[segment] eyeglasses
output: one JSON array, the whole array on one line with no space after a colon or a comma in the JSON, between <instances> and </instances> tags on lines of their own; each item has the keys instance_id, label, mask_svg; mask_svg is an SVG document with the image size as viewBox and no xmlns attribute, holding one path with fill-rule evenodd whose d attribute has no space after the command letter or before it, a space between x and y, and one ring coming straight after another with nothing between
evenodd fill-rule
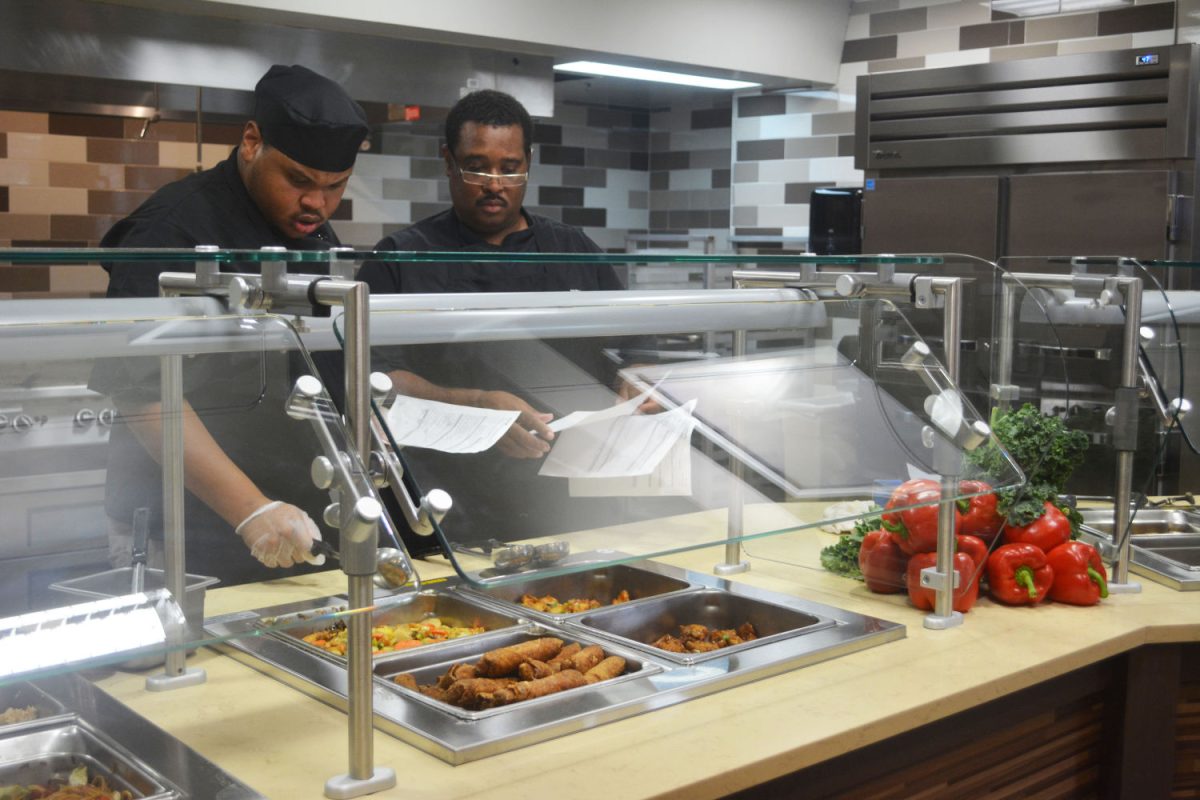
<instances>
[{"instance_id":1,"label":"eyeglasses","mask_svg":"<svg viewBox=\"0 0 1200 800\"><path fill-rule=\"evenodd\" d=\"M463 170L458 164L456 159L451 155L451 160L458 172L459 176L464 183L472 185L485 186L489 185L494 181L505 187L521 186L528 182L529 172L498 174Z\"/></svg>"}]
</instances>

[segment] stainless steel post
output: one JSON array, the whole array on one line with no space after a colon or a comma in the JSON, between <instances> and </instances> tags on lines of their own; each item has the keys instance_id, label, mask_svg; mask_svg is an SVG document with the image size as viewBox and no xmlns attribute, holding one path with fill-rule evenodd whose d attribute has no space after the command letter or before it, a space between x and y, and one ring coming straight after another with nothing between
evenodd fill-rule
<instances>
[{"instance_id":1,"label":"stainless steel post","mask_svg":"<svg viewBox=\"0 0 1200 800\"><path fill-rule=\"evenodd\" d=\"M749 570L751 564L742 558L742 547L740 538L744 532L743 508L744 504L744 494L743 487L745 472L745 466L742 460L732 453L733 462L731 466L732 479L727 516L727 538L724 561L714 566L714 573L720 575L736 574ZM736 359L746 354L746 330L736 330L733 334L733 355ZM735 442L740 440L739 418L735 418L735 429L732 433Z\"/></svg>"},{"instance_id":2,"label":"stainless steel post","mask_svg":"<svg viewBox=\"0 0 1200 800\"><path fill-rule=\"evenodd\" d=\"M959 452L939 438L934 444L935 450L934 462L941 476L936 557L936 570L940 577L935 593L934 613L926 617L924 626L933 629L944 629L962 624L962 614L954 611L953 601L958 575L954 568L954 557L956 548L955 529L955 504L959 491L958 483L961 467ZM947 373L954 385L958 386L961 343L962 317L962 280L955 278L933 280L934 291L943 294L943 339Z\"/></svg>"},{"instance_id":3,"label":"stainless steel post","mask_svg":"<svg viewBox=\"0 0 1200 800\"><path fill-rule=\"evenodd\" d=\"M1121 279L1125 308L1120 386L1118 387L1113 439L1117 454L1114 500L1114 516L1113 539L1117 551L1112 566L1111 583L1119 587L1128 584L1131 540L1129 534L1134 454L1137 444L1137 379L1142 299L1142 281L1138 278ZM1137 591L1141 586L1133 583L1130 590Z\"/></svg>"},{"instance_id":4,"label":"stainless steel post","mask_svg":"<svg viewBox=\"0 0 1200 800\"><path fill-rule=\"evenodd\" d=\"M348 577L348 599L352 612L348 621L348 719L349 773L331 778L325 785L325 795L331 798L350 798L383 790L396 785L395 771L389 768L373 766L373 653L371 643L372 618L370 612L374 599L373 581L378 543L378 517L372 524L357 517L361 504L344 497L340 506L341 564ZM313 285L313 295L318 302L343 307L346 415L354 446L365 467L370 455L370 430L369 291L364 283L329 279ZM369 475L364 475L365 484L370 485Z\"/></svg>"},{"instance_id":5,"label":"stainless steel post","mask_svg":"<svg viewBox=\"0 0 1200 800\"><path fill-rule=\"evenodd\" d=\"M184 507L185 489L182 360L180 355L160 356L160 408L162 488L164 534L165 586L180 609L179 625L167 627L167 649L163 674L147 677L145 685L149 691L162 691L203 683L207 677L203 669L186 669L186 653L187 627L181 623L186 594Z\"/></svg>"},{"instance_id":6,"label":"stainless steel post","mask_svg":"<svg viewBox=\"0 0 1200 800\"><path fill-rule=\"evenodd\" d=\"M1016 302L1017 282L1007 275L1001 275L1001 297L999 315L999 328L995 345L996 349L996 368L991 389L992 399L1001 411L1008 410L1013 399L1012 374L1012 362L1016 322Z\"/></svg>"}]
</instances>

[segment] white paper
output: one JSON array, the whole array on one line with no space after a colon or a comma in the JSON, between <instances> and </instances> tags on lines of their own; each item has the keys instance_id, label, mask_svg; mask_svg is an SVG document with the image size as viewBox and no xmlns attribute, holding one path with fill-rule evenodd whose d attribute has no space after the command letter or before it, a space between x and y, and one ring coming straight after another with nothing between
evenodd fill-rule
<instances>
[{"instance_id":1,"label":"white paper","mask_svg":"<svg viewBox=\"0 0 1200 800\"><path fill-rule=\"evenodd\" d=\"M632 413L641 402L639 397L618 406L592 414L585 420L560 431L539 472L543 476L575 478L602 478L650 475L675 444L691 430L694 401L670 411L651 415L636 415ZM614 409L623 409L614 415Z\"/></svg>"},{"instance_id":2,"label":"white paper","mask_svg":"<svg viewBox=\"0 0 1200 800\"><path fill-rule=\"evenodd\" d=\"M574 497L690 496L692 492L691 485L691 446L689 437L682 437L676 442L667 455L651 473L643 476L600 478L569 478L569 494Z\"/></svg>"},{"instance_id":3,"label":"white paper","mask_svg":"<svg viewBox=\"0 0 1200 800\"><path fill-rule=\"evenodd\" d=\"M496 443L517 419L520 412L515 410L496 410L444 403L399 395L386 416L388 427L396 444L403 447L420 447L451 453L471 453L484 451Z\"/></svg>"}]
</instances>

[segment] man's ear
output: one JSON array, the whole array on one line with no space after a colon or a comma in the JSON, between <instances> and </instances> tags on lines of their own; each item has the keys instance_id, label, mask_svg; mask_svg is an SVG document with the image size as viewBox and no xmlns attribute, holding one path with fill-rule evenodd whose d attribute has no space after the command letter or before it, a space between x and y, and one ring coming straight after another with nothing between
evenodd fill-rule
<instances>
[{"instance_id":1,"label":"man's ear","mask_svg":"<svg viewBox=\"0 0 1200 800\"><path fill-rule=\"evenodd\" d=\"M243 129L241 141L239 145L239 156L244 162L251 162L262 148L264 143L260 129L255 121L247 121Z\"/></svg>"},{"instance_id":2,"label":"man's ear","mask_svg":"<svg viewBox=\"0 0 1200 800\"><path fill-rule=\"evenodd\" d=\"M452 161L450 150L446 144L440 144L440 154L443 159L445 166L445 173L448 179L454 177L455 171Z\"/></svg>"}]
</instances>

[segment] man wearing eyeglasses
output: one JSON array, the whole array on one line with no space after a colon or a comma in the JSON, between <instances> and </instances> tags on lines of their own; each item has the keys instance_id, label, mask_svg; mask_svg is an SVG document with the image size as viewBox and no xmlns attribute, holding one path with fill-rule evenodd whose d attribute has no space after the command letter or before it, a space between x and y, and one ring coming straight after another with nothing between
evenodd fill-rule
<instances>
[{"instance_id":1,"label":"man wearing eyeglasses","mask_svg":"<svg viewBox=\"0 0 1200 800\"><path fill-rule=\"evenodd\" d=\"M554 434L545 424L556 416L526 389L534 382L568 384L567 372L590 375L598 386L610 383L614 369L601 355L601 346L595 339L549 342L505 342L397 348L380 355L399 393L428 400L521 412L519 418L490 452L473 456L421 453L414 468L430 476L426 484L452 490L455 483L465 487L455 498L456 508L470 507L453 522L458 533L477 520L496 527L502 519L519 527L546 521L545 512L524 501L514 508L514 494L527 499L541 458L549 451ZM486 89L466 95L448 112L442 153L453 207L387 236L376 245L376 251L468 251L570 253L596 253L602 250L578 228L527 211L523 206L530 171L532 124L528 111L512 96ZM465 262L447 263L367 262L358 275L374 294L610 290L624 289L610 263L577 263ZM503 539L502 532L492 526L490 536ZM541 376L528 377L540 368ZM509 492L494 487L512 486Z\"/></svg>"}]
</instances>

